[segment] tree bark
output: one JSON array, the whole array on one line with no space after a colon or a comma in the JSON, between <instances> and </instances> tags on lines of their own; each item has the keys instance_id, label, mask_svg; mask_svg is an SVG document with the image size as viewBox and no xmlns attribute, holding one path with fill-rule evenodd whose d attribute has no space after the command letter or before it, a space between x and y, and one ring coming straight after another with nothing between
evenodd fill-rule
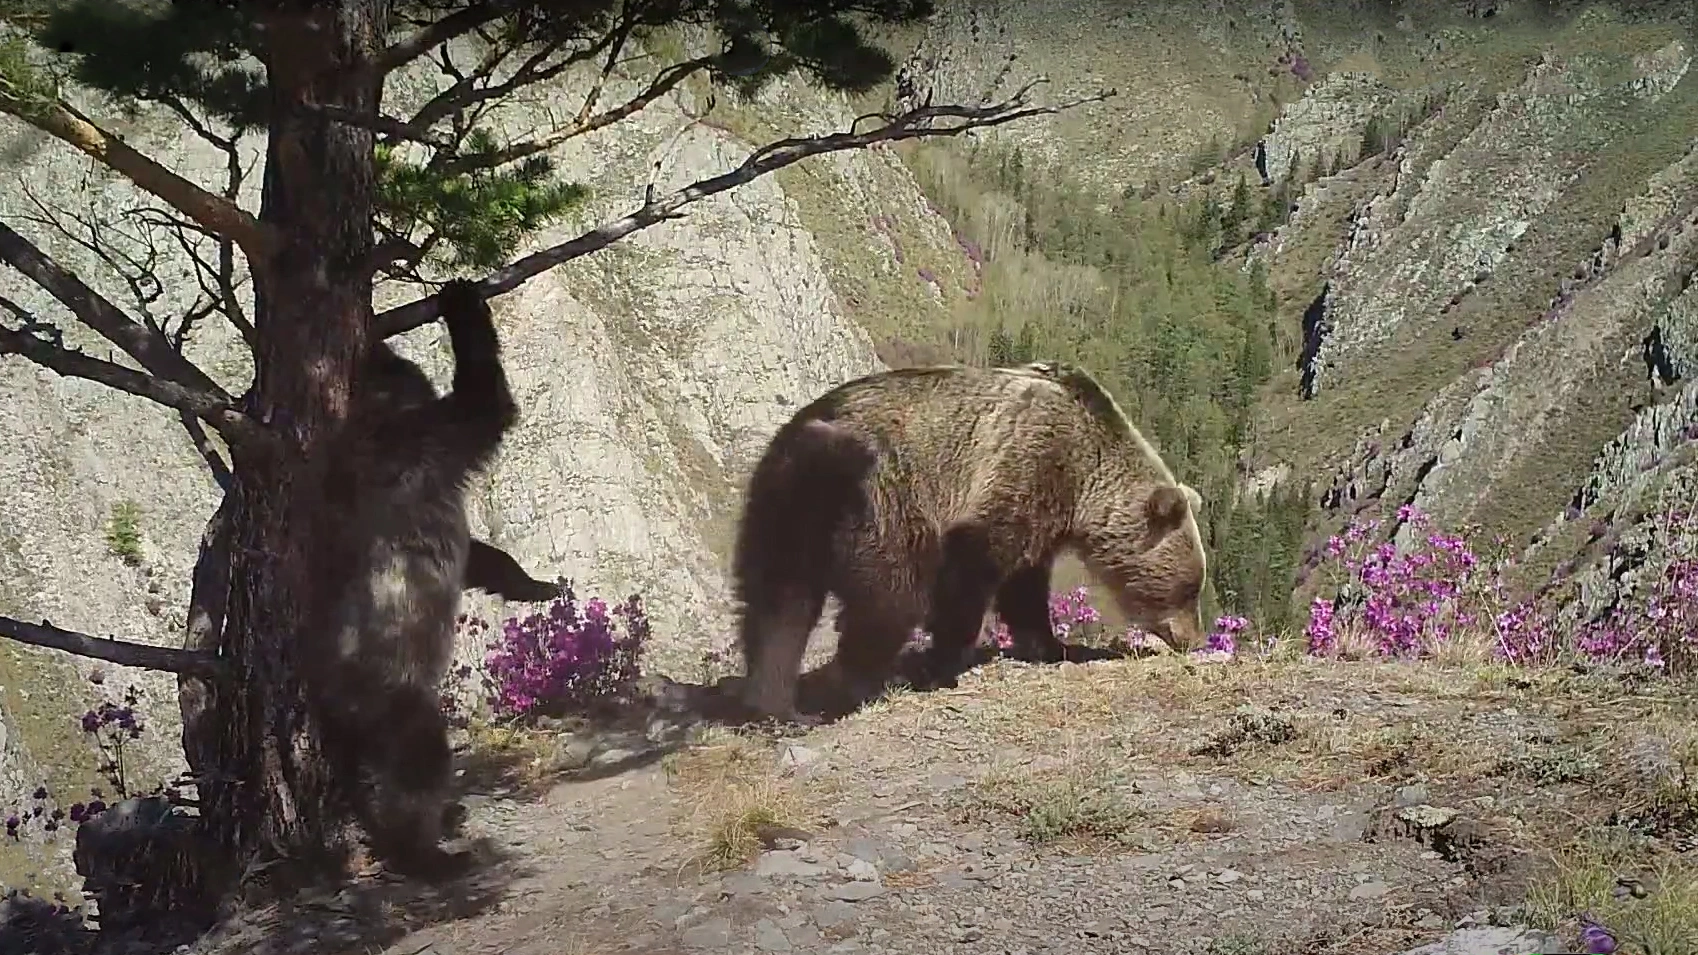
<instances>
[{"instance_id":1,"label":"tree bark","mask_svg":"<svg viewBox=\"0 0 1698 955\"><path fill-rule=\"evenodd\" d=\"M272 861L305 866L315 874L342 861L346 845L330 779L303 696L298 648L321 600L313 569L341 547L336 514L327 513L326 456L347 414L351 385L372 318L369 267L375 171L372 133L359 125L334 123L302 105L320 102L362 115L376 115L382 77L371 65L386 41L387 0L342 0L324 4L272 4L262 16L265 60L273 99L260 217L281 239L267 259L254 262L256 371L247 410L281 436L279 450L249 453L235 460L234 483L227 502L230 535L228 600L219 644L231 663L232 693L211 693L219 774L203 791L205 825L249 872L273 870ZM204 738L195 740L203 764L213 755Z\"/></svg>"}]
</instances>

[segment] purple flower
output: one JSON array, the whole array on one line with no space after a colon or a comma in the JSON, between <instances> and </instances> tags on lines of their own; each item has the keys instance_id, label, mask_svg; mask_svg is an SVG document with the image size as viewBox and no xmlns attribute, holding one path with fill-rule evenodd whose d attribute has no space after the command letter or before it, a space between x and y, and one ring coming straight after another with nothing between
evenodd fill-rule
<instances>
[{"instance_id":1,"label":"purple flower","mask_svg":"<svg viewBox=\"0 0 1698 955\"><path fill-rule=\"evenodd\" d=\"M1580 939L1582 951L1588 955L1610 955L1618 950L1618 943L1612 933L1589 918L1583 918Z\"/></svg>"},{"instance_id":2,"label":"purple flower","mask_svg":"<svg viewBox=\"0 0 1698 955\"><path fill-rule=\"evenodd\" d=\"M484 659L495 687L495 707L501 714L515 716L582 710L602 698L618 696L640 675L639 658L651 631L639 597L634 596L612 609L602 600L593 597L580 607L569 586L544 612L508 619ZM484 622L468 618L463 628L475 632L488 629Z\"/></svg>"}]
</instances>

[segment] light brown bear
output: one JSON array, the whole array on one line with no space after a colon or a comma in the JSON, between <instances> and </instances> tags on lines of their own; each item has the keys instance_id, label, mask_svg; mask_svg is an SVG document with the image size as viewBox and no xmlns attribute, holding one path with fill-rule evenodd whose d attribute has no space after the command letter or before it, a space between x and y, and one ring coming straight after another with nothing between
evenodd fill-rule
<instances>
[{"instance_id":1,"label":"light brown bear","mask_svg":"<svg viewBox=\"0 0 1698 955\"><path fill-rule=\"evenodd\" d=\"M750 476L732 569L742 614L740 636L746 667L744 703L765 716L795 720L795 690L810 633L830 593L841 601L835 666L839 685L864 695L882 688L916 625L933 634L923 667L935 683L953 685L992 605L1009 627L1018 656L1054 663L1064 655L1049 618L1050 572L1061 549L1072 549L1132 622L1182 651L1199 645L1203 634L1200 607L1207 558L1196 520L1201 496L1179 482L1106 391L1084 370L1066 364L1035 363L1012 368L926 367L885 371L842 384L801 409L776 434Z\"/></svg>"}]
</instances>

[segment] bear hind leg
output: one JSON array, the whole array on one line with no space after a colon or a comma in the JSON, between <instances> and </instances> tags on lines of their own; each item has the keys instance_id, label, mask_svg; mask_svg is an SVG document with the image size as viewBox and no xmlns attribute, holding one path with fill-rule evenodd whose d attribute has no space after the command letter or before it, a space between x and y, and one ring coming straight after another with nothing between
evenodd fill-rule
<instances>
[{"instance_id":1,"label":"bear hind leg","mask_svg":"<svg viewBox=\"0 0 1698 955\"><path fill-rule=\"evenodd\" d=\"M998 615L1008 627L1013 646L1011 656L1026 662L1052 664L1065 660L1065 645L1055 636L1049 610L1051 568L1048 563L1019 567L1004 580L996 595L995 608Z\"/></svg>"},{"instance_id":2,"label":"bear hind leg","mask_svg":"<svg viewBox=\"0 0 1698 955\"><path fill-rule=\"evenodd\" d=\"M825 588L799 584L785 589L774 599L748 603L743 611L742 642L746 664L746 682L743 696L744 704L762 716L783 720L799 720L796 708L796 690L810 635L824 608Z\"/></svg>"}]
</instances>

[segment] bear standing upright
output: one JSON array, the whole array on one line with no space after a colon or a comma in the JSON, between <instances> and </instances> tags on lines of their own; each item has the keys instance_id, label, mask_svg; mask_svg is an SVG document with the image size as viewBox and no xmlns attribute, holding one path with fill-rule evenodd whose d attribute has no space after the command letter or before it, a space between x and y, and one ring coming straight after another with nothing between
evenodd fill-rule
<instances>
[{"instance_id":1,"label":"bear standing upright","mask_svg":"<svg viewBox=\"0 0 1698 955\"><path fill-rule=\"evenodd\" d=\"M746 664L745 703L763 715L793 719L796 687L808 638L829 593L841 601L835 666L843 684L864 691L882 687L915 626L924 626L934 638L924 664L935 681L952 684L992 605L1009 627L1018 656L1051 662L1063 657L1048 614L1051 567L1062 548L1074 550L1131 621L1180 649L1191 649L1203 639L1200 604L1207 559L1197 523L1200 495L1179 481L1102 387L1084 370L1064 364L1035 363L1011 368L932 367L891 370L843 383L800 410L776 434L751 474L732 569L741 612L740 638Z\"/></svg>"}]
</instances>

